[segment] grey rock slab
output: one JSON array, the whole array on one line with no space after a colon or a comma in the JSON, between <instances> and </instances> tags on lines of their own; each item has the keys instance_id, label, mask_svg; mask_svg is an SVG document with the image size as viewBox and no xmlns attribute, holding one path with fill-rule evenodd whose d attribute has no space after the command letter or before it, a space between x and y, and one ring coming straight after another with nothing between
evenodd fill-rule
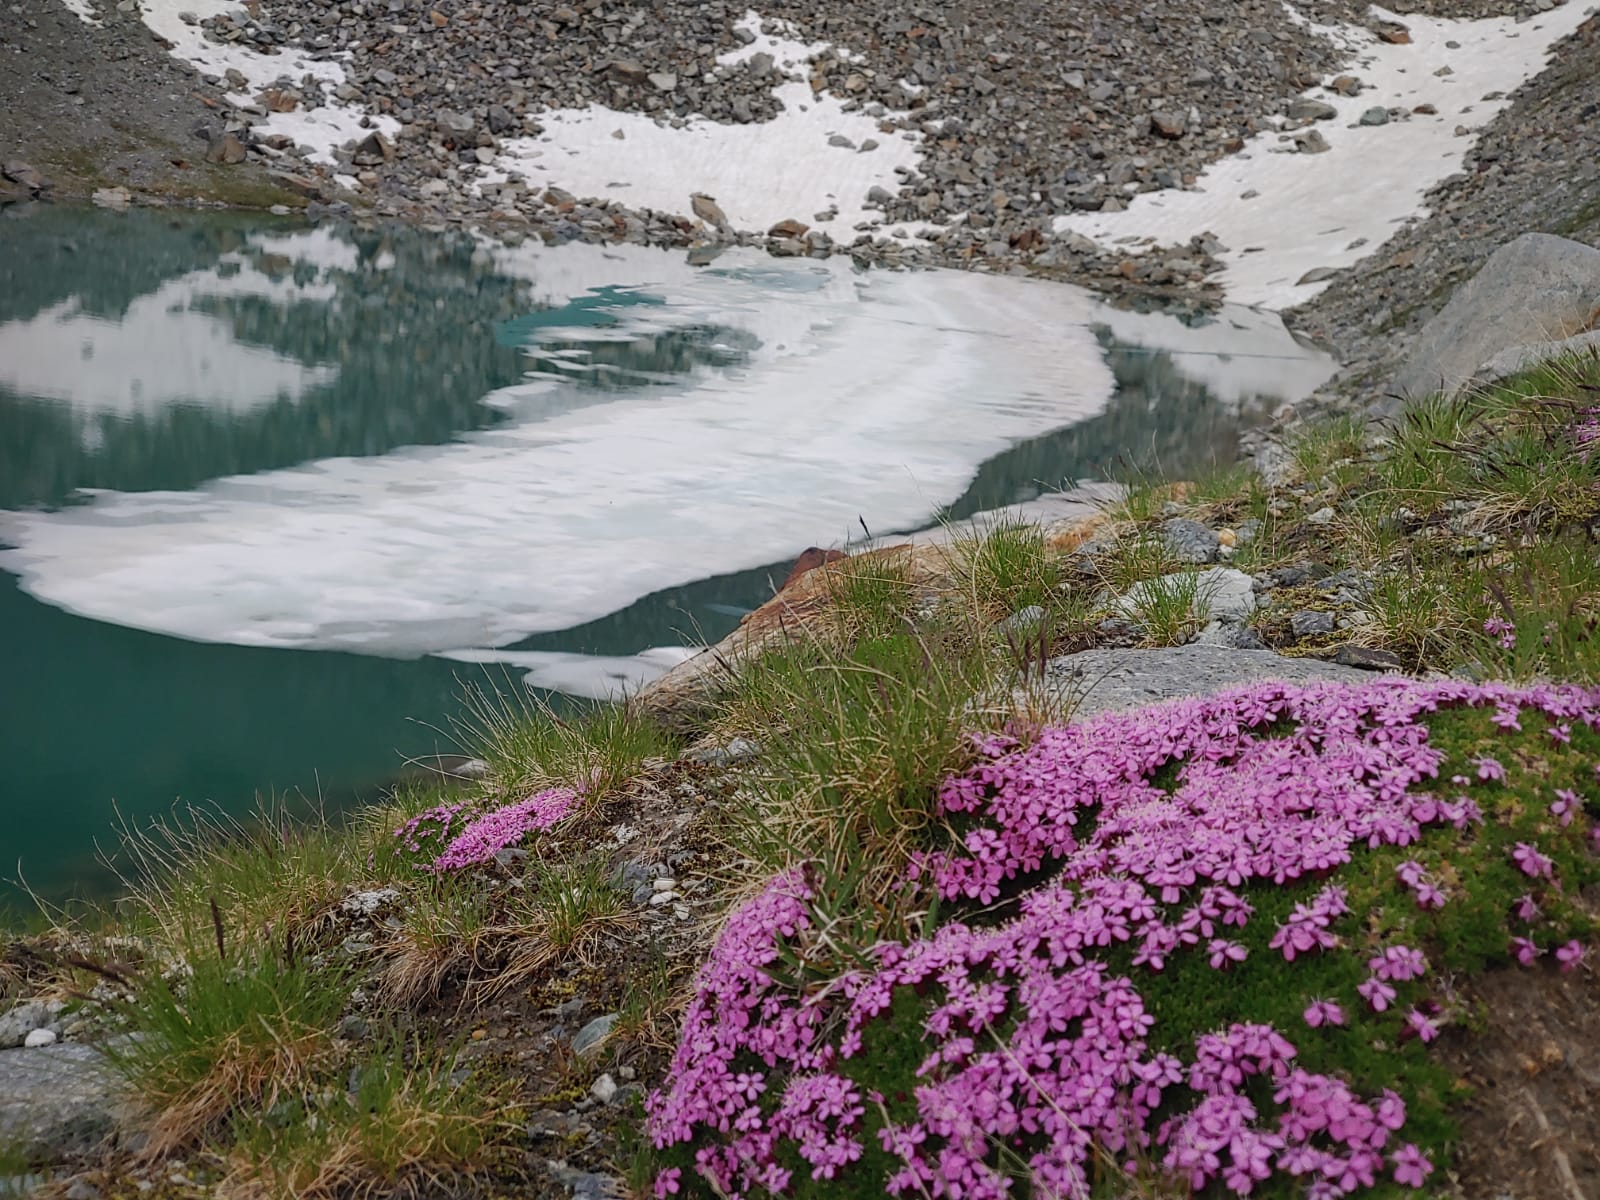
<instances>
[{"instance_id":1,"label":"grey rock slab","mask_svg":"<svg viewBox=\"0 0 1600 1200\"><path fill-rule=\"evenodd\" d=\"M1022 635L1032 633L1046 617L1046 610L1038 605L1029 605L1013 613L998 624L996 628L1001 634Z\"/></svg>"},{"instance_id":2,"label":"grey rock slab","mask_svg":"<svg viewBox=\"0 0 1600 1200\"><path fill-rule=\"evenodd\" d=\"M724 767L748 761L758 757L761 752L761 746L753 740L736 737L724 745L712 745L693 748L680 756L685 760L718 767Z\"/></svg>"},{"instance_id":3,"label":"grey rock slab","mask_svg":"<svg viewBox=\"0 0 1600 1200\"><path fill-rule=\"evenodd\" d=\"M581 1058L586 1057L596 1052L608 1036L619 1014L611 1013L593 1019L580 1029L572 1041L572 1051Z\"/></svg>"},{"instance_id":4,"label":"grey rock slab","mask_svg":"<svg viewBox=\"0 0 1600 1200\"><path fill-rule=\"evenodd\" d=\"M87 1044L73 1043L37 1048L0 1051L0 1144L18 1147L31 1161L56 1162L69 1156L93 1150L115 1132L118 1122L119 1082L99 1050Z\"/></svg>"},{"instance_id":5,"label":"grey rock slab","mask_svg":"<svg viewBox=\"0 0 1600 1200\"><path fill-rule=\"evenodd\" d=\"M1396 398L1380 403L1375 415L1390 415L1400 407L1399 397L1416 398L1438 391L1453 393L1470 381L1481 367L1507 348L1566 339L1593 329L1600 320L1600 250L1552 234L1530 233L1519 236L1496 250L1478 271L1424 327L1392 384Z\"/></svg>"},{"instance_id":6,"label":"grey rock slab","mask_svg":"<svg viewBox=\"0 0 1600 1200\"><path fill-rule=\"evenodd\" d=\"M1297 120L1331 120L1337 116L1337 110L1333 105L1310 98L1300 98L1291 103L1287 111L1289 118Z\"/></svg>"},{"instance_id":7,"label":"grey rock slab","mask_svg":"<svg viewBox=\"0 0 1600 1200\"><path fill-rule=\"evenodd\" d=\"M1183 518L1172 518L1163 523L1161 529L1163 540L1170 551L1182 562L1198 564L1210 563L1216 559L1219 542L1217 533L1201 523Z\"/></svg>"},{"instance_id":8,"label":"grey rock slab","mask_svg":"<svg viewBox=\"0 0 1600 1200\"><path fill-rule=\"evenodd\" d=\"M561 1184L570 1190L571 1200L622 1200L628 1193L624 1185L613 1177L598 1173L578 1171L560 1163L552 1162L549 1167L551 1175Z\"/></svg>"},{"instance_id":9,"label":"grey rock slab","mask_svg":"<svg viewBox=\"0 0 1600 1200\"><path fill-rule=\"evenodd\" d=\"M1253 578L1238 569L1218 567L1199 572L1177 572L1160 577L1160 586L1153 581L1140 581L1116 600L1115 606L1122 614L1133 616L1148 606L1158 586L1170 588L1189 575L1196 576L1195 604L1214 620L1231 623L1241 621L1256 610Z\"/></svg>"},{"instance_id":10,"label":"grey rock slab","mask_svg":"<svg viewBox=\"0 0 1600 1200\"><path fill-rule=\"evenodd\" d=\"M1293 613L1290 617L1291 630L1296 637L1304 637L1333 632L1335 625L1334 615L1330 612L1306 610Z\"/></svg>"},{"instance_id":11,"label":"grey rock slab","mask_svg":"<svg viewBox=\"0 0 1600 1200\"><path fill-rule=\"evenodd\" d=\"M1205 696L1227 689L1270 680L1301 684L1317 682L1356 683L1371 681L1371 674L1362 670L1309 659L1284 657L1265 650L1249 650L1209 645L1194 644L1160 649L1094 649L1050 660L1046 670L1047 685L1075 698L1076 719L1108 711L1122 711L1186 697Z\"/></svg>"},{"instance_id":12,"label":"grey rock slab","mask_svg":"<svg viewBox=\"0 0 1600 1200\"><path fill-rule=\"evenodd\" d=\"M1600 355L1600 328L1557 340L1518 344L1501 351L1478 368L1472 382L1479 385L1489 385L1533 369L1545 363L1569 355Z\"/></svg>"}]
</instances>

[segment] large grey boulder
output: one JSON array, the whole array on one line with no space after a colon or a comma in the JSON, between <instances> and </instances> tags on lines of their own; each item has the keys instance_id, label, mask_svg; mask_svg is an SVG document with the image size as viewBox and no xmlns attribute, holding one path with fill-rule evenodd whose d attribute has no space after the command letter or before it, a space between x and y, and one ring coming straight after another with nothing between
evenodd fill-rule
<instances>
[{"instance_id":1,"label":"large grey boulder","mask_svg":"<svg viewBox=\"0 0 1600 1200\"><path fill-rule=\"evenodd\" d=\"M1178 647L1155 649L1094 649L1053 659L1046 666L1046 685L1060 694L1075 699L1075 719L1107 711L1122 711L1185 697L1209 695L1228 688L1275 679L1298 684L1316 682L1359 683L1372 681L1374 673L1311 659L1284 657L1266 650L1243 650L1211 645L1191 644Z\"/></svg>"},{"instance_id":2,"label":"large grey boulder","mask_svg":"<svg viewBox=\"0 0 1600 1200\"><path fill-rule=\"evenodd\" d=\"M16 1148L32 1162L55 1163L74 1155L91 1152L117 1131L119 1083L100 1051L91 1045L73 1043L37 1048L0 1051L0 1145Z\"/></svg>"},{"instance_id":3,"label":"large grey boulder","mask_svg":"<svg viewBox=\"0 0 1600 1200\"><path fill-rule=\"evenodd\" d=\"M1600 323L1600 250L1551 234L1525 233L1497 250L1470 281L1458 288L1444 309L1427 323L1394 381L1392 391L1409 400L1440 391L1453 393L1474 379L1480 368L1508 348L1558 342L1593 329ZM1383 407L1387 413L1399 408L1396 400Z\"/></svg>"}]
</instances>

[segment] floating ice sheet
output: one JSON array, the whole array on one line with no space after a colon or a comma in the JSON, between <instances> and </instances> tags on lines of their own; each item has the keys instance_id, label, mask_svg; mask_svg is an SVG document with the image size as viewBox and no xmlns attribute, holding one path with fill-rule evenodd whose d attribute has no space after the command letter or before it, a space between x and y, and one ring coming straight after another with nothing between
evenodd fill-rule
<instances>
[{"instance_id":1,"label":"floating ice sheet","mask_svg":"<svg viewBox=\"0 0 1600 1200\"><path fill-rule=\"evenodd\" d=\"M484 269L527 279L544 321L525 336L530 347L588 370L630 338L646 362L664 346L694 345L696 353L654 382L634 378L607 392L568 372L536 374L487 398L506 413L506 424L438 446L219 479L188 492L104 493L64 511L0 514L0 561L38 599L89 617L199 640L405 655L492 648L601 617L661 589L774 561L810 544L840 544L860 530L913 529L963 493L980 464L1013 444L1097 414L1114 386L1092 329L1108 323L1147 343L1173 346L1177 369L1244 397L1264 382L1263 362L1286 400L1308 393L1333 370L1328 358L1299 348L1276 321L1233 313L1211 327L1217 342L1171 318L1116 314L1088 293L1058 285L956 272L859 273L847 261L775 260L755 251L731 251L707 269L644 247L484 246ZM343 255L324 230L275 237L270 250L333 270ZM546 660L537 669L571 673L574 663ZM181 323L183 307L151 305ZM599 303L607 320L584 325Z\"/></svg>"}]
</instances>

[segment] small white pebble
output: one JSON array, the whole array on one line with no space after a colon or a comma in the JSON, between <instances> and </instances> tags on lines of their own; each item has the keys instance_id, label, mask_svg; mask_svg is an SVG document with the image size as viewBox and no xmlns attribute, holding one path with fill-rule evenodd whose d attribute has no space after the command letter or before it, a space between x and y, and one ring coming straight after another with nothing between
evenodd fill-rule
<instances>
[{"instance_id":1,"label":"small white pebble","mask_svg":"<svg viewBox=\"0 0 1600 1200\"><path fill-rule=\"evenodd\" d=\"M618 1085L609 1073L598 1077L591 1086L590 1095L603 1104L608 1103L614 1098L618 1090Z\"/></svg>"},{"instance_id":2,"label":"small white pebble","mask_svg":"<svg viewBox=\"0 0 1600 1200\"><path fill-rule=\"evenodd\" d=\"M47 1028L38 1028L28 1032L23 1043L26 1048L38 1048L53 1045L57 1040L57 1035L55 1031Z\"/></svg>"},{"instance_id":3,"label":"small white pebble","mask_svg":"<svg viewBox=\"0 0 1600 1200\"><path fill-rule=\"evenodd\" d=\"M680 898L678 893L674 891L664 891L658 892L651 896L649 903L652 907L662 907Z\"/></svg>"},{"instance_id":4,"label":"small white pebble","mask_svg":"<svg viewBox=\"0 0 1600 1200\"><path fill-rule=\"evenodd\" d=\"M652 884L653 889L658 892L662 892L675 890L676 886L676 880L670 877L656 878Z\"/></svg>"}]
</instances>

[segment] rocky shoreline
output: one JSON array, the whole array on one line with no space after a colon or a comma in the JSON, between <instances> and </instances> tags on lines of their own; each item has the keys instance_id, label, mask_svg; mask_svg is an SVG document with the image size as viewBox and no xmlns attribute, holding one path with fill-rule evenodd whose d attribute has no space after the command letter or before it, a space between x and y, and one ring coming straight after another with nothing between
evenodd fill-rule
<instances>
[{"instance_id":1,"label":"rocky shoreline","mask_svg":"<svg viewBox=\"0 0 1600 1200\"><path fill-rule=\"evenodd\" d=\"M1208 237L1135 255L1053 228L1062 213L1117 211L1144 192L1193 187L1200 172L1262 131L1277 130L1288 148L1315 154L1325 109L1301 94L1346 67L1349 56L1326 27L1365 27L1383 41L1406 42L1405 13L1472 18L1505 12L1486 0L1444 0L1399 6L1398 24L1347 0L1317 0L1296 13L1264 0L1222 8L1195 1L1151 13L1094 12L1041 26L1024 4L997 3L958 12L867 4L820 10L777 3L755 16L735 5L665 4L647 16L594 3L546 6L490 0L450 12L413 0L384 3L263 0L246 11L178 12L183 34L251 69L207 72L161 54L136 5L83 0L93 26L58 7L6 38L36 78L12 84L17 116L0 118L0 149L59 175L57 190L115 205L181 195L239 203L238 191L328 214L489 228L548 241L628 242L677 247L754 244L780 255L848 254L863 264L948 266L1067 279L1110 291L1212 299L1221 244ZM731 224L712 195L667 212L584 195L522 175L510 147L536 147L550 120L583 106L660 125L764 128L779 112L782 87L800 87L848 118L876 124L876 137L830 137L830 152L866 160L912 138L923 158L868 193L869 220L841 230L831 211L796 211L761 227ZM1594 37L1593 21L1559 50L1556 67L1528 85L1485 137L1469 176L1438 190L1435 217L1399 231L1401 250L1382 249L1295 316L1301 327L1362 365L1428 301L1400 284L1389 304L1362 307L1363 281L1397 258L1418 278L1433 261L1410 244L1442 248L1466 221L1485 226L1472 245L1443 251L1458 273L1479 249L1531 228L1579 235L1594 193L1593 122L1558 119L1597 87L1579 66ZM105 131L73 129L78 113L101 105L106 89L124 107L137 87L185 88L190 116L162 115L163 152L101 163ZM1534 195L1559 171L1572 175L1549 216L1487 195L1497 181ZM357 136L320 145L273 130L274 117L345 122ZM76 99L28 119L54 87ZM1555 7L1543 0L1513 7L1519 21ZM84 63L84 38L106 65ZM115 78L131 56L143 73ZM1545 133L1528 144L1516 134L1529 126ZM274 77L275 58L298 64Z\"/></svg>"}]
</instances>

